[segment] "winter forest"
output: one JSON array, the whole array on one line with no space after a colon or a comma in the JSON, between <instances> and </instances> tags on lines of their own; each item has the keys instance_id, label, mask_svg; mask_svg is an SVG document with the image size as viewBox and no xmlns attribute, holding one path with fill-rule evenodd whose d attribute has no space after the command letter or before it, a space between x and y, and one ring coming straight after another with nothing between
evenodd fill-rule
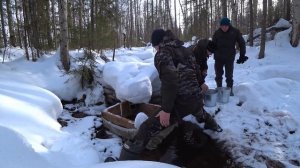
<instances>
[{"instance_id":1,"label":"winter forest","mask_svg":"<svg viewBox=\"0 0 300 168\"><path fill-rule=\"evenodd\" d=\"M300 0L36 0L2 0L0 7L1 22L0 45L0 167L7 168L114 168L127 167L136 168L140 167L183 168L292 168L300 167L300 75L299 58L300 48L299 44L300 34ZM183 46L189 48L202 39L212 39L221 26L220 20L225 17L230 19L230 26L238 29L245 44L247 59L240 64L238 59L242 48L236 43L235 50L232 93L226 102L217 101L213 106L204 105L204 109L222 128L222 132L214 132L205 128L205 124L200 122L192 115L185 116L183 120L184 126L179 126L162 141L155 150L140 153L140 159L127 160L118 160L126 143L131 141L144 121L161 107L161 83L159 74L154 64L154 57L158 51L151 45L151 33L157 29L171 30L177 38L184 42ZM217 90L215 54L207 58L207 72L205 82L210 90ZM220 82L226 83L227 74Z\"/></svg>"},{"instance_id":2,"label":"winter forest","mask_svg":"<svg viewBox=\"0 0 300 168\"><path fill-rule=\"evenodd\" d=\"M297 47L297 38L299 38L299 19L297 15L299 6L296 1L286 0L243 0L239 1L233 0L178 0L171 1L145 0L141 1L135 0L126 1L118 0L103 0L99 1L95 0L85 1L54 1L54 0L34 2L29 0L19 1L17 0L13 1L2 1L1 12L1 47L18 46L25 49L26 53L26 58L33 61L37 60L45 52L57 49L63 42L68 44L66 50L71 49L86 48L100 52L104 49L122 47L144 46L149 40L152 31L156 28L164 28L173 30L180 39L189 40L193 36L200 38L206 38L211 37L213 32L218 28L218 21L223 16L228 16L232 21L232 25L239 28L243 34L249 34L249 45L253 46L253 41L256 37L251 33L258 27L265 28L271 26L281 18L285 19L289 21L293 19L293 24L292 45Z\"/></svg>"}]
</instances>

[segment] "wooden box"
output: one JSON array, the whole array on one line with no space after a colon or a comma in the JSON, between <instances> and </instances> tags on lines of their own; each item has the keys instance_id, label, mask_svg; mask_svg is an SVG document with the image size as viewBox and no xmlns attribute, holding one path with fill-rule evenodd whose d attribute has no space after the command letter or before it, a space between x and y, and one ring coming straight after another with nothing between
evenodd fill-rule
<instances>
[{"instance_id":1,"label":"wooden box","mask_svg":"<svg viewBox=\"0 0 300 168\"><path fill-rule=\"evenodd\" d=\"M128 102L122 102L109 107L102 112L102 118L104 127L108 128L110 131L124 138L128 139L132 139L136 133L137 129L134 126L134 120L136 116L139 112L143 112L150 117L156 115L160 110L160 106L158 105L146 103L138 104L132 104Z\"/></svg>"}]
</instances>

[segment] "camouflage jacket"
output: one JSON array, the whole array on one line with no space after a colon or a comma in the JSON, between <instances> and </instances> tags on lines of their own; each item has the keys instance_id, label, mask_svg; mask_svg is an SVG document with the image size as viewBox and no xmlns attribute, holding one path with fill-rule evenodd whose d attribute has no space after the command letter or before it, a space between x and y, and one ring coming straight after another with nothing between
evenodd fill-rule
<instances>
[{"instance_id":1,"label":"camouflage jacket","mask_svg":"<svg viewBox=\"0 0 300 168\"><path fill-rule=\"evenodd\" d=\"M188 49L192 51L194 56L195 56L197 64L200 66L200 70L203 71L208 69L208 66L207 61L209 56L207 52L207 47L209 40L207 39L202 39L198 41L197 44L189 46Z\"/></svg>"},{"instance_id":2,"label":"camouflage jacket","mask_svg":"<svg viewBox=\"0 0 300 168\"><path fill-rule=\"evenodd\" d=\"M161 81L161 85L162 109L166 112L171 113L173 110L177 96L185 97L196 96L200 96L201 89L200 87L204 82L203 77L202 79L199 66L196 62L195 58L190 50L182 46L183 42L176 40L171 41L162 43L159 46L159 50L156 54L154 59L154 63L159 75Z\"/></svg>"}]
</instances>

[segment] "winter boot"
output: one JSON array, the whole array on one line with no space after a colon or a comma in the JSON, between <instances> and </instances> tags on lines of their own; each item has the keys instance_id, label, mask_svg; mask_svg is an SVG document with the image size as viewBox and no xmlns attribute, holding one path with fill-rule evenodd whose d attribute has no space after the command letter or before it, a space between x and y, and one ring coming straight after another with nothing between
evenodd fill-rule
<instances>
[{"instance_id":1,"label":"winter boot","mask_svg":"<svg viewBox=\"0 0 300 168\"><path fill-rule=\"evenodd\" d=\"M216 82L217 88L222 87L222 81L217 81L216 79Z\"/></svg>"},{"instance_id":2,"label":"winter boot","mask_svg":"<svg viewBox=\"0 0 300 168\"><path fill-rule=\"evenodd\" d=\"M204 122L205 123L204 125L204 129L210 129L217 132L221 132L223 131L221 127L220 127L209 113L207 113L203 108L202 111L192 115L195 116L196 120L200 123Z\"/></svg>"},{"instance_id":3,"label":"winter boot","mask_svg":"<svg viewBox=\"0 0 300 168\"><path fill-rule=\"evenodd\" d=\"M125 142L122 149L119 159L120 160L138 160L140 159L140 155L144 149L144 146L142 141L135 141L133 142L129 140L130 141Z\"/></svg>"},{"instance_id":4,"label":"winter boot","mask_svg":"<svg viewBox=\"0 0 300 168\"><path fill-rule=\"evenodd\" d=\"M230 96L234 96L233 89L234 88L230 87Z\"/></svg>"}]
</instances>

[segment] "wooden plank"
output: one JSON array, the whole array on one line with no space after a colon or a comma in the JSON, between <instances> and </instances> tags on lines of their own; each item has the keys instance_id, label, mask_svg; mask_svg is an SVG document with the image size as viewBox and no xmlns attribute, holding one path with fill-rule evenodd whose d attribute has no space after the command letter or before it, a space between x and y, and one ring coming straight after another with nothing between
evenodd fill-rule
<instances>
[{"instance_id":1,"label":"wooden plank","mask_svg":"<svg viewBox=\"0 0 300 168\"><path fill-rule=\"evenodd\" d=\"M102 118L106 119L106 120L110 121L115 124L121 126L125 128L134 128L134 122L128 119L112 113L103 111L102 114Z\"/></svg>"},{"instance_id":2,"label":"wooden plank","mask_svg":"<svg viewBox=\"0 0 300 168\"><path fill-rule=\"evenodd\" d=\"M137 132L137 129L130 129L121 127L107 120L103 119L103 126L113 133L124 138L129 139L133 139L133 138Z\"/></svg>"}]
</instances>

